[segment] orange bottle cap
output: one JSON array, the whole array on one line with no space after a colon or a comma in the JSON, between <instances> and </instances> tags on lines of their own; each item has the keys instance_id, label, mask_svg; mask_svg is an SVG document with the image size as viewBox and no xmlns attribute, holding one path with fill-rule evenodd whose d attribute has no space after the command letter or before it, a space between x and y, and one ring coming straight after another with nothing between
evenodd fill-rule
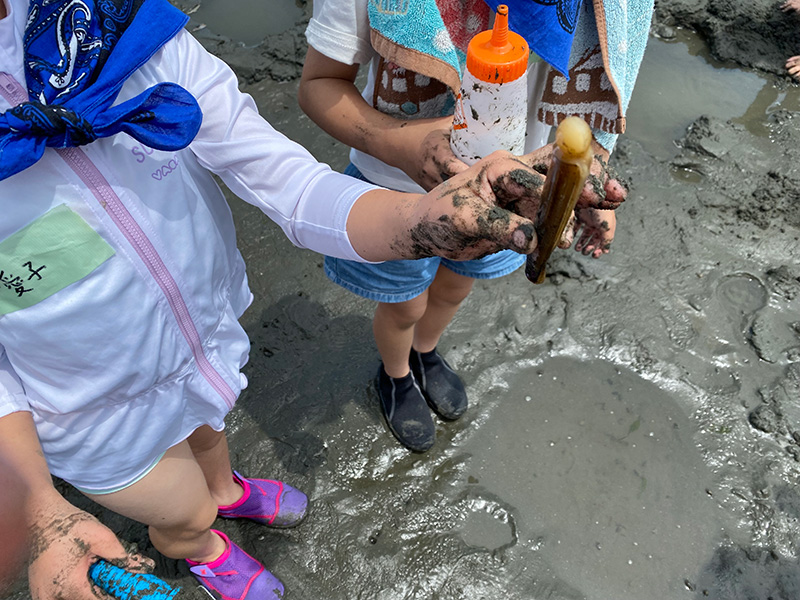
<instances>
[{"instance_id":1,"label":"orange bottle cap","mask_svg":"<svg viewBox=\"0 0 800 600\"><path fill-rule=\"evenodd\" d=\"M467 69L478 80L493 83L502 83L514 81L522 76L526 72L530 53L528 45L522 36L508 29L508 5L499 5L496 13L493 29L480 32L473 37L468 46L467 55Z\"/></svg>"}]
</instances>

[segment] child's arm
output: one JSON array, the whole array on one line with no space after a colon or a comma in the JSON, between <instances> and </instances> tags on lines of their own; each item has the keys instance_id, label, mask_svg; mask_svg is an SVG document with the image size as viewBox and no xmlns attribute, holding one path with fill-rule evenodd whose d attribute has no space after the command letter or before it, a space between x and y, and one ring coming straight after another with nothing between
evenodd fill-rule
<instances>
[{"instance_id":1,"label":"child's arm","mask_svg":"<svg viewBox=\"0 0 800 600\"><path fill-rule=\"evenodd\" d=\"M256 206L280 226L293 244L328 255L357 261L376 261L437 255L461 259L473 258L507 248L529 253L536 245L531 221L518 215L534 216L543 176L533 170L530 157L522 159L502 152L488 157L424 196L388 191L333 171L317 161L309 152L273 129L258 113L252 98L240 92L235 74L221 61L209 53L185 30L170 41L154 67L165 71L165 76L189 90L197 99L203 112L203 124L190 147L201 165L219 175L237 196ZM596 191L587 190L586 203L599 206L600 199ZM612 204L623 198L608 194ZM498 203L516 213L497 208Z\"/></svg>"},{"instance_id":2,"label":"child's arm","mask_svg":"<svg viewBox=\"0 0 800 600\"><path fill-rule=\"evenodd\" d=\"M344 143L377 158L387 164L401 169L423 188L429 190L453 175L466 170L467 165L457 158L450 148L449 135L452 117L430 119L400 120L377 111L365 101L354 84L359 68L358 64L350 65L331 59L310 46L305 59L298 95L300 106L309 117L331 136Z\"/></svg>"},{"instance_id":3,"label":"child's arm","mask_svg":"<svg viewBox=\"0 0 800 600\"><path fill-rule=\"evenodd\" d=\"M3 542L0 546L0 597L19 576L27 562L29 547L26 522L19 516L24 510L29 497L27 489L19 473L8 465L0 455L0 513L0 529L3 533Z\"/></svg>"},{"instance_id":4,"label":"child's arm","mask_svg":"<svg viewBox=\"0 0 800 600\"><path fill-rule=\"evenodd\" d=\"M72 600L96 600L97 596L88 580L88 567L99 557L134 571L142 571L149 559L128 555L113 533L92 516L68 503L54 487L38 438L31 413L27 411L24 389L0 345L0 416L0 459L5 469L19 480L18 484L28 492L24 507L14 516L17 521L26 525L29 535L30 560L29 573L30 588L33 599L68 598ZM2 536L5 541L7 533L4 529Z\"/></svg>"},{"instance_id":5,"label":"child's arm","mask_svg":"<svg viewBox=\"0 0 800 600\"><path fill-rule=\"evenodd\" d=\"M32 599L67 598L74 600L97 600L88 578L89 567L99 557L130 570L141 571L145 563L143 557L129 556L113 533L89 514L76 508L64 499L54 487L42 452L30 413L22 410L0 418L0 455L11 470L19 474L30 493L24 513L17 516L27 522L30 534L30 553L29 580Z\"/></svg>"},{"instance_id":6,"label":"child's arm","mask_svg":"<svg viewBox=\"0 0 800 600\"><path fill-rule=\"evenodd\" d=\"M534 154L518 157L499 150L424 195L405 194L386 190L374 190L360 197L353 206L346 226L353 246L360 255L371 260L386 260L436 255L462 260L480 257L504 247L527 254L535 249L537 242L532 221L538 209L544 177L530 167L541 157ZM617 188L606 186L608 202L621 201Z\"/></svg>"}]
</instances>

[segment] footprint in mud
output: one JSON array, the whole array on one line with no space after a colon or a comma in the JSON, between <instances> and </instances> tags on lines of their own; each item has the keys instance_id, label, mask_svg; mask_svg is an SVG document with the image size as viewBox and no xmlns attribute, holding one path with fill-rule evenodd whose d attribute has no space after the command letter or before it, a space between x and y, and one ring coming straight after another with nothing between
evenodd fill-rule
<instances>
[{"instance_id":1,"label":"footprint in mud","mask_svg":"<svg viewBox=\"0 0 800 600\"><path fill-rule=\"evenodd\" d=\"M769 316L764 314L763 310L768 304L769 292L764 284L755 276L745 273L739 273L724 277L717 286L716 293L721 309L729 315L736 328L736 333L742 335L744 340L756 351L760 358L774 362L774 346L764 333L772 330L772 321Z\"/></svg>"},{"instance_id":2,"label":"footprint in mud","mask_svg":"<svg viewBox=\"0 0 800 600\"><path fill-rule=\"evenodd\" d=\"M798 339L789 318L773 306L768 307L769 291L765 285L752 275L741 273L725 277L717 287L717 294L723 309L735 318L748 343L753 347L760 359L770 363L778 363L788 350L797 345Z\"/></svg>"},{"instance_id":3,"label":"footprint in mud","mask_svg":"<svg viewBox=\"0 0 800 600\"><path fill-rule=\"evenodd\" d=\"M459 528L460 537L469 547L485 549L491 551L497 551L512 547L518 541L516 523L513 517L506 508L496 501L478 497L465 499L462 507L466 512Z\"/></svg>"},{"instance_id":4,"label":"footprint in mud","mask_svg":"<svg viewBox=\"0 0 800 600\"><path fill-rule=\"evenodd\" d=\"M746 318L767 305L768 293L764 285L755 277L746 273L740 273L725 277L717 286L717 293L724 308L739 319Z\"/></svg>"}]
</instances>

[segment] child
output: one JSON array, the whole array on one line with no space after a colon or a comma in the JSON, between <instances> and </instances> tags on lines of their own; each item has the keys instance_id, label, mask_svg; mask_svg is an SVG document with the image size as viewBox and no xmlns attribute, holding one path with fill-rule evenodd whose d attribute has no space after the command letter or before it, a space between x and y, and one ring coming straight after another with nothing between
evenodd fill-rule
<instances>
[{"instance_id":1,"label":"child","mask_svg":"<svg viewBox=\"0 0 800 600\"><path fill-rule=\"evenodd\" d=\"M245 477L232 471L223 422L247 381L240 371L247 359L250 342L237 320L252 300L229 209L210 173L218 174L241 198L261 208L296 245L350 260L376 261L437 255L467 259L508 248L530 253L537 245L530 220L498 206L503 202L528 215L535 214L541 177L522 159L498 153L426 195L393 192L335 173L271 128L258 114L252 99L238 91L236 76L182 29L187 18L165 0L0 0L0 301L0 457L23 479L29 495L24 516L31 534L30 585L33 598L96 599L86 572L99 557L136 571L152 566L140 556L128 554L108 529L61 497L52 485L51 472L103 506L148 525L152 544L167 557L186 559L197 580L218 596L267 600L283 597L283 585L222 533L210 528L216 517L245 518L276 528L296 525L306 514L307 496L283 482Z\"/></svg>"},{"instance_id":2,"label":"child","mask_svg":"<svg viewBox=\"0 0 800 600\"><path fill-rule=\"evenodd\" d=\"M449 133L454 105L467 44L474 34L489 27L489 7L481 0L458 2L415 0L400 3L335 0L317 0L306 34L309 42L298 98L304 111L332 136L352 147L346 174L393 189L418 192L428 190L467 168L450 150ZM429 408L446 421L459 418L467 409L467 396L461 379L436 349L441 336L477 279L492 279L511 273L525 262L513 252L502 252L472 261L450 261L439 258L366 265L328 256L325 261L325 272L332 281L357 294L378 302L373 321L373 332L382 361L375 379L382 410L391 432L405 447L421 453L431 448L435 440L435 427ZM614 212L585 206L576 212L579 234L575 249L597 258L607 252L614 234ZM530 103L526 152L545 146L549 128L535 119L547 76L546 63L533 64L528 73ZM367 85L361 94L354 84L360 65L370 63ZM555 19L563 7L543 7L527 2L535 10L549 10ZM607 160L608 152L595 142L596 153ZM597 160L592 171L599 174L603 165ZM550 149L544 149L540 156L549 157ZM605 180L608 188L617 184Z\"/></svg>"}]
</instances>

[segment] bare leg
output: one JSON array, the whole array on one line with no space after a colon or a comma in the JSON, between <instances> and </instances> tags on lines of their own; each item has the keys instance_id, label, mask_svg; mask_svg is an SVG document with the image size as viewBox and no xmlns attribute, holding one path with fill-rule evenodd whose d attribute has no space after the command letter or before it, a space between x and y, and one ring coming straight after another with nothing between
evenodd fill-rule
<instances>
[{"instance_id":1,"label":"bare leg","mask_svg":"<svg viewBox=\"0 0 800 600\"><path fill-rule=\"evenodd\" d=\"M225 541L209 530L217 515L217 503L211 495L203 471L194 456L188 442L184 441L169 449L155 467L143 478L134 484L120 491L109 494L86 495L99 504L122 515L149 526L150 539L158 551L170 558L188 558L198 562L209 562L221 556L225 549Z\"/></svg>"},{"instance_id":2,"label":"bare leg","mask_svg":"<svg viewBox=\"0 0 800 600\"><path fill-rule=\"evenodd\" d=\"M428 352L434 349L445 329L455 315L464 299L469 295L475 279L457 274L443 266L440 266L433 282L428 290L428 296L427 307L424 314L415 327L413 335L413 348L420 352Z\"/></svg>"},{"instance_id":3,"label":"bare leg","mask_svg":"<svg viewBox=\"0 0 800 600\"><path fill-rule=\"evenodd\" d=\"M373 332L379 352L383 361L386 374L394 378L403 378L410 372L408 361L416 324L425 312L428 300L428 295L427 291L418 296L405 302L397 303L379 303L376 309L373 321Z\"/></svg>"},{"instance_id":4,"label":"bare leg","mask_svg":"<svg viewBox=\"0 0 800 600\"><path fill-rule=\"evenodd\" d=\"M187 440L193 454L205 477L211 496L219 506L228 506L239 500L243 495L243 489L233 479L227 440L224 432L218 432L205 424L194 431Z\"/></svg>"}]
</instances>

